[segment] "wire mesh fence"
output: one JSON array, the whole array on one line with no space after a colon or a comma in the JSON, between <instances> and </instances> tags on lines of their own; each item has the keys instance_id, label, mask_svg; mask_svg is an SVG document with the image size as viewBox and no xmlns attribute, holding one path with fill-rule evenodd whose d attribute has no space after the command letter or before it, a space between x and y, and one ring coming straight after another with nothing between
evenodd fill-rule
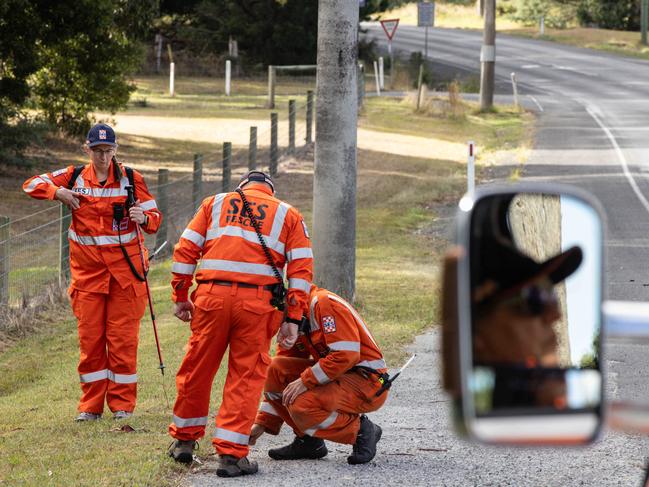
<instances>
[{"instance_id":1,"label":"wire mesh fence","mask_svg":"<svg viewBox=\"0 0 649 487\"><path fill-rule=\"evenodd\" d=\"M214 194L234 189L241 175L251 169L265 170L275 175L283 159L310 153L309 148L313 139L314 96L311 91L301 101L292 100L287 106L277 108L270 116L272 123L263 130L250 130L250 144L234 146L224 140L224 151L194 155L192 171L183 173L162 169L158 170L157 180L148 179L147 184L163 215L163 222L156 235L144 234L146 246L152 251L168 241L155 262L159 262L170 255L172 249L203 199ZM71 219L70 211L62 205L57 204L14 220L0 215L0 306L27 307L53 284L65 286L69 279L69 247L67 232Z\"/></svg>"}]
</instances>

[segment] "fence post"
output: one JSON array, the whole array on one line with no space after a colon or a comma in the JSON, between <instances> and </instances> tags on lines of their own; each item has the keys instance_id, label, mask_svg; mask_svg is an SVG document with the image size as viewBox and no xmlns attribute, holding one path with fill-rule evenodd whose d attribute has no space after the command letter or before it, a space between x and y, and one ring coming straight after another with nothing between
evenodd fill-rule
<instances>
[{"instance_id":1,"label":"fence post","mask_svg":"<svg viewBox=\"0 0 649 487\"><path fill-rule=\"evenodd\" d=\"M232 146L231 142L225 142L223 143L222 182L222 192L227 192L230 190L231 180L231 158Z\"/></svg>"},{"instance_id":2,"label":"fence post","mask_svg":"<svg viewBox=\"0 0 649 487\"><path fill-rule=\"evenodd\" d=\"M9 241L10 233L10 218L5 216L0 216L0 298L0 305L7 305L9 300L9 273L10 269L9 265L10 245Z\"/></svg>"},{"instance_id":3,"label":"fence post","mask_svg":"<svg viewBox=\"0 0 649 487\"><path fill-rule=\"evenodd\" d=\"M307 144L311 144L312 140L313 108L314 94L312 90L308 90L307 93L306 119L306 138L305 140Z\"/></svg>"},{"instance_id":4,"label":"fence post","mask_svg":"<svg viewBox=\"0 0 649 487\"><path fill-rule=\"evenodd\" d=\"M167 239L168 229L168 224L166 216L168 213L168 189L169 173L168 169L158 169L158 189L156 199L158 210L162 213L163 217L161 224L156 235L156 241L155 248L157 249L161 247ZM171 247L167 247L161 251L160 257L167 256Z\"/></svg>"},{"instance_id":5,"label":"fence post","mask_svg":"<svg viewBox=\"0 0 649 487\"><path fill-rule=\"evenodd\" d=\"M175 63L171 61L170 66L169 88L169 93L171 97L175 97Z\"/></svg>"},{"instance_id":6,"label":"fence post","mask_svg":"<svg viewBox=\"0 0 649 487\"><path fill-rule=\"evenodd\" d=\"M289 100L288 107L289 124L288 145L288 154L294 154L295 150L295 140L296 108L296 104L295 100Z\"/></svg>"},{"instance_id":7,"label":"fence post","mask_svg":"<svg viewBox=\"0 0 649 487\"><path fill-rule=\"evenodd\" d=\"M192 195L193 207L194 211L198 209L200 205L202 197L202 170L203 162L201 154L194 154L193 174Z\"/></svg>"},{"instance_id":8,"label":"fence post","mask_svg":"<svg viewBox=\"0 0 649 487\"><path fill-rule=\"evenodd\" d=\"M362 108L364 100L365 94L365 71L364 64L360 63L359 62L358 67L357 77L358 85L357 103L359 109Z\"/></svg>"},{"instance_id":9,"label":"fence post","mask_svg":"<svg viewBox=\"0 0 649 487\"><path fill-rule=\"evenodd\" d=\"M256 170L257 148L257 126L251 126L250 129L249 153L248 156L248 170Z\"/></svg>"},{"instance_id":10,"label":"fence post","mask_svg":"<svg viewBox=\"0 0 649 487\"><path fill-rule=\"evenodd\" d=\"M70 276L69 257L69 248L68 231L71 221L71 212L67 206L61 203L60 208L60 234L59 257L59 285L63 286L68 284Z\"/></svg>"},{"instance_id":11,"label":"fence post","mask_svg":"<svg viewBox=\"0 0 649 487\"><path fill-rule=\"evenodd\" d=\"M275 108L275 90L276 74L276 70L275 66L269 65L268 68L268 96L267 107L271 109Z\"/></svg>"},{"instance_id":12,"label":"fence post","mask_svg":"<svg viewBox=\"0 0 649 487\"><path fill-rule=\"evenodd\" d=\"M270 155L269 172L272 177L276 176L277 172L278 156L278 114L275 112L271 112L271 134L270 151Z\"/></svg>"}]
</instances>

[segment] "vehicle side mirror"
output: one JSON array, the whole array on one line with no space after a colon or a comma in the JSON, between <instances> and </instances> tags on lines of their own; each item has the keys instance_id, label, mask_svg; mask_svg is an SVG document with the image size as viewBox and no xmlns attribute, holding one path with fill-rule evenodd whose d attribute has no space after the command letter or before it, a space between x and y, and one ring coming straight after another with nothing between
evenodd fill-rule
<instances>
[{"instance_id":1,"label":"vehicle side mirror","mask_svg":"<svg viewBox=\"0 0 649 487\"><path fill-rule=\"evenodd\" d=\"M582 444L594 440L602 427L603 379L600 363L602 322L603 226L600 208L588 195L564 186L518 184L502 188L482 189L461 199L457 220L458 248L447 256L444 281L443 316L444 385L453 397L460 426L472 437L485 443L531 444Z\"/></svg>"}]
</instances>

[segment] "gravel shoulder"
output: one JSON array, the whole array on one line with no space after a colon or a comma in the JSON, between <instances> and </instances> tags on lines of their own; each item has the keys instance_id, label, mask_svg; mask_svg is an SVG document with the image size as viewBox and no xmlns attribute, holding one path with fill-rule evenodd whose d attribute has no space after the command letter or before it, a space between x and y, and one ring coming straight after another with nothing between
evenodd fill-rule
<instances>
[{"instance_id":1,"label":"gravel shoulder","mask_svg":"<svg viewBox=\"0 0 649 487\"><path fill-rule=\"evenodd\" d=\"M314 486L457 486L638 486L643 478L642 452L647 450L647 438L611 432L593 446L577 448L514 448L490 447L472 444L457 437L451 427L448 398L441 388L440 377L441 360L438 329L416 338L410 350L418 356L395 383L386 405L379 411L370 415L371 419L383 427L383 435L376 458L367 465L350 466L345 461L352 447L328 442L329 454L325 459L312 461L276 462L266 455L268 449L286 444L292 440L292 431L285 426L277 437L265 435L252 450L250 458L259 462L260 472L253 476L228 480L228 485L265 486L285 485ZM198 487L222 485L224 481L216 476L216 458L212 455L209 460L186 477L187 485Z\"/></svg>"}]
</instances>

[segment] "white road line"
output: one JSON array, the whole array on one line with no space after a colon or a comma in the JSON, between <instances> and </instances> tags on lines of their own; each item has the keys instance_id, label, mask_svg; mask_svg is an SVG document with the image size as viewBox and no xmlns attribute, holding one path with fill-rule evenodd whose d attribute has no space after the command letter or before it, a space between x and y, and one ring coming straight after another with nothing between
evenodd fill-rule
<instances>
[{"instance_id":1,"label":"white road line","mask_svg":"<svg viewBox=\"0 0 649 487\"><path fill-rule=\"evenodd\" d=\"M617 142L617 141L609 129L603 122L596 112L600 112L599 108L594 105L587 105L586 109L589 114L597 123L602 129L604 131L616 152L624 173L629 183L636 195L649 214L649 202L641 192L630 171L628 165L628 163L623 152Z\"/></svg>"},{"instance_id":2,"label":"white road line","mask_svg":"<svg viewBox=\"0 0 649 487\"><path fill-rule=\"evenodd\" d=\"M541 112L545 111L544 110L540 103L538 101L534 96L530 95L528 95L532 101L536 104Z\"/></svg>"}]
</instances>

